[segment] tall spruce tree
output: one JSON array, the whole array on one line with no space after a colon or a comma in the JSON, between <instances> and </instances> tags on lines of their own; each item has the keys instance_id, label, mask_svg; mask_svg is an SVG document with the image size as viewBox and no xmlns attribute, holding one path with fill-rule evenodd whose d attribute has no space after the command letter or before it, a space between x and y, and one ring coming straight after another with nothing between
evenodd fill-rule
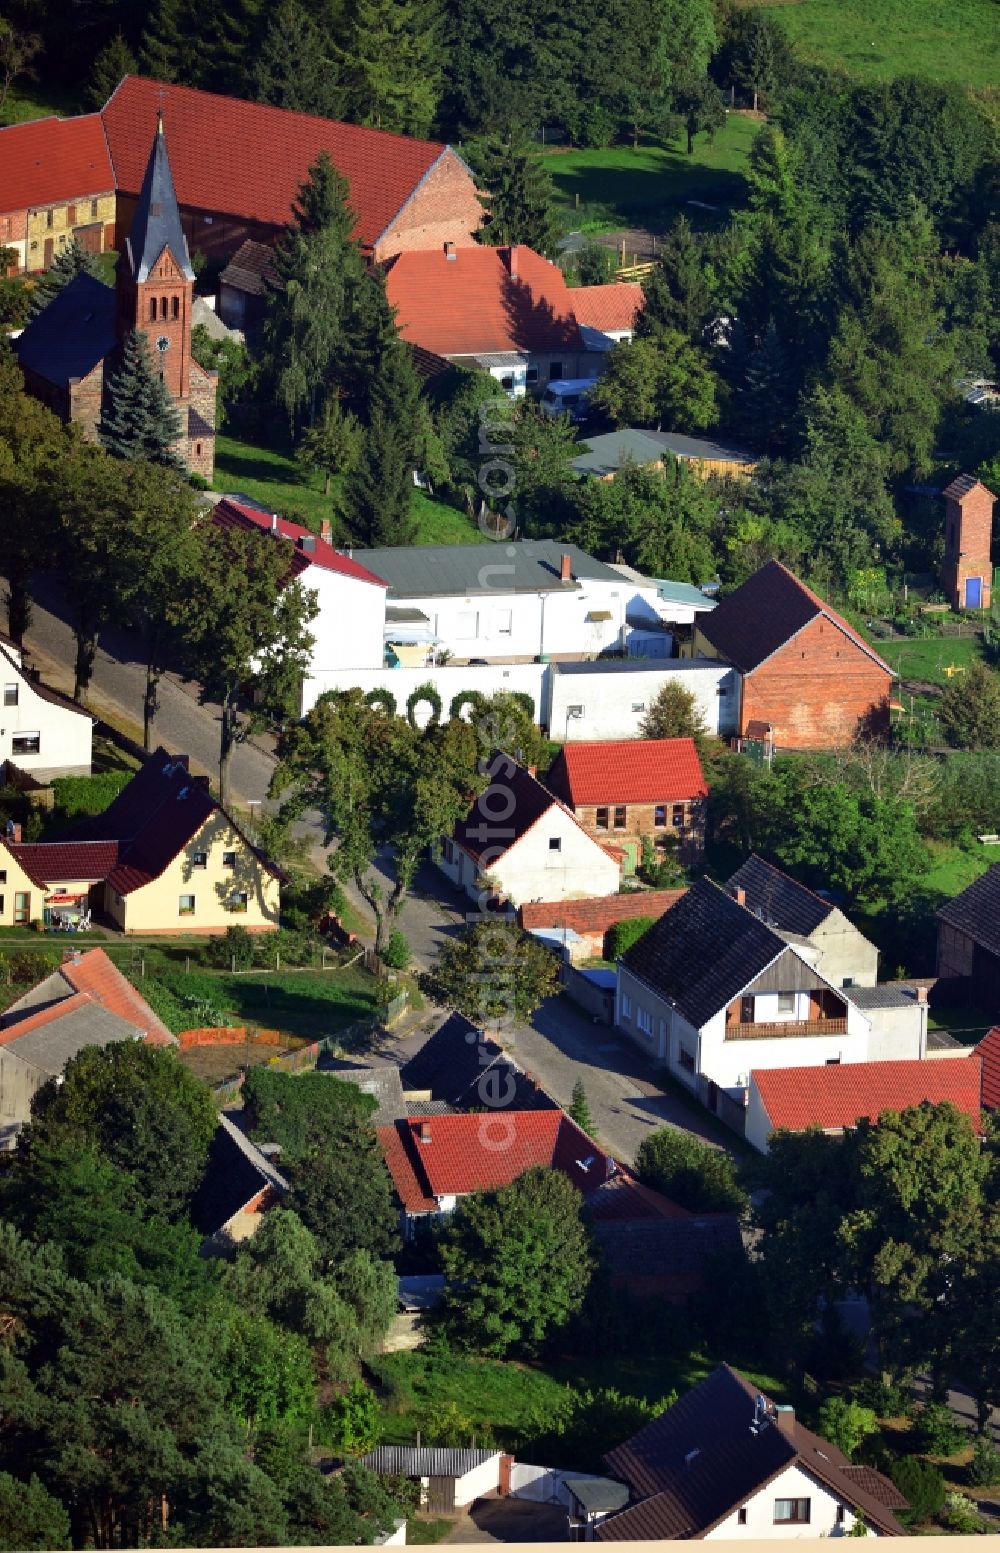
<instances>
[{"instance_id":1,"label":"tall spruce tree","mask_svg":"<svg viewBox=\"0 0 1000 1553\"><path fill-rule=\"evenodd\" d=\"M105 406L98 429L100 441L113 456L129 460L143 459L170 467L182 469L186 466L175 447L182 434L181 417L162 379L151 362L147 335L133 330L126 339L120 367L109 382Z\"/></svg>"},{"instance_id":2,"label":"tall spruce tree","mask_svg":"<svg viewBox=\"0 0 1000 1553\"><path fill-rule=\"evenodd\" d=\"M407 347L399 340L385 353L372 386L368 419L357 464L345 482L345 513L352 528L370 545L397 545L411 543L416 535L411 511L416 430L419 405L419 385Z\"/></svg>"},{"instance_id":3,"label":"tall spruce tree","mask_svg":"<svg viewBox=\"0 0 1000 1553\"><path fill-rule=\"evenodd\" d=\"M69 244L55 257L50 267L33 287L29 307L29 317L36 317L77 274L84 273L100 279L100 267L96 256L84 250L77 239L73 237Z\"/></svg>"},{"instance_id":4,"label":"tall spruce tree","mask_svg":"<svg viewBox=\"0 0 1000 1553\"><path fill-rule=\"evenodd\" d=\"M344 52L352 118L364 124L414 136L426 136L434 123L443 87L442 9L439 0L357 0Z\"/></svg>"},{"instance_id":5,"label":"tall spruce tree","mask_svg":"<svg viewBox=\"0 0 1000 1553\"><path fill-rule=\"evenodd\" d=\"M660 248L659 262L646 283L644 308L637 318L635 333L638 337L653 336L665 330L674 330L696 344L705 344L707 330L714 318L717 283L713 268L707 260L704 243L694 232L686 217L680 214L670 227Z\"/></svg>"},{"instance_id":6,"label":"tall spruce tree","mask_svg":"<svg viewBox=\"0 0 1000 1553\"><path fill-rule=\"evenodd\" d=\"M386 355L395 347L398 337L393 310L388 301L383 278L378 271L367 271L355 277L350 288L347 311L348 323L335 367L337 389L346 406L365 424L370 418L373 387L378 378Z\"/></svg>"},{"instance_id":7,"label":"tall spruce tree","mask_svg":"<svg viewBox=\"0 0 1000 1553\"><path fill-rule=\"evenodd\" d=\"M137 73L137 63L135 55L120 30L98 54L92 66L85 95L87 103L96 110L102 108L125 76Z\"/></svg>"},{"instance_id":8,"label":"tall spruce tree","mask_svg":"<svg viewBox=\"0 0 1000 1553\"><path fill-rule=\"evenodd\" d=\"M523 244L546 256L554 250L557 237L552 181L546 169L530 144L492 139L485 143L477 160L482 184L487 192L481 196L487 214L479 235L481 241L492 246Z\"/></svg>"},{"instance_id":9,"label":"tall spruce tree","mask_svg":"<svg viewBox=\"0 0 1000 1553\"><path fill-rule=\"evenodd\" d=\"M335 58L331 37L296 0L283 0L272 16L255 63L252 82L253 94L258 101L294 111L339 119L345 117L346 97L341 66Z\"/></svg>"},{"instance_id":10,"label":"tall spruce tree","mask_svg":"<svg viewBox=\"0 0 1000 1553\"><path fill-rule=\"evenodd\" d=\"M303 421L312 421L339 354L344 348L349 301L363 273L360 251L352 236L354 217L348 203L349 187L323 150L299 190L292 221L276 247L274 262L280 285L270 297L263 330L265 367L293 431Z\"/></svg>"},{"instance_id":11,"label":"tall spruce tree","mask_svg":"<svg viewBox=\"0 0 1000 1553\"><path fill-rule=\"evenodd\" d=\"M155 0L140 38L139 59L143 73L158 80L196 86L204 84L207 69L206 50L199 46L198 10L195 0Z\"/></svg>"}]
</instances>

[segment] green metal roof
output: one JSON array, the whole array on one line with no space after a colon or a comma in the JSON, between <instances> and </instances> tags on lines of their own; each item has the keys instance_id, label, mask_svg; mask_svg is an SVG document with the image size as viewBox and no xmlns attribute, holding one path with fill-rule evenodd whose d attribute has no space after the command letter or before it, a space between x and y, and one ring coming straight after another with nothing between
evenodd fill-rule
<instances>
[{"instance_id":1,"label":"green metal roof","mask_svg":"<svg viewBox=\"0 0 1000 1553\"><path fill-rule=\"evenodd\" d=\"M573 591L588 581L605 581L625 590L626 585L620 574L571 543L555 540L525 540L467 545L403 546L352 551L352 558L386 581L393 599L456 596L494 596L520 592ZM560 581L561 556L569 555L572 579L569 583Z\"/></svg>"}]
</instances>

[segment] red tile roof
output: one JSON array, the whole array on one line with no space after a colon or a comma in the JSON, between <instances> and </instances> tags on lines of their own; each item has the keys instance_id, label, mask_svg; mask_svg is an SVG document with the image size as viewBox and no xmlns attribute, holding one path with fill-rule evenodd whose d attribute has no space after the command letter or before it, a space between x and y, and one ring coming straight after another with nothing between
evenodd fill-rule
<instances>
[{"instance_id":1,"label":"red tile roof","mask_svg":"<svg viewBox=\"0 0 1000 1553\"><path fill-rule=\"evenodd\" d=\"M603 932L619 922L645 916L658 919L686 893L684 889L670 890L636 890L623 894L579 900L525 903L519 909L519 921L522 928L528 930L539 928L566 928L581 933Z\"/></svg>"},{"instance_id":2,"label":"red tile roof","mask_svg":"<svg viewBox=\"0 0 1000 1553\"><path fill-rule=\"evenodd\" d=\"M101 1003L103 1007L144 1032L151 1044L177 1044L169 1030L135 988L100 948L95 948L63 961L60 973L76 992L87 994Z\"/></svg>"},{"instance_id":3,"label":"red tile roof","mask_svg":"<svg viewBox=\"0 0 1000 1553\"><path fill-rule=\"evenodd\" d=\"M383 588L389 587L386 582L304 526L251 507L227 497L215 505L213 520L223 527L254 527L277 535L295 546L291 575L298 576L311 565ZM307 551L303 548L305 542L315 547Z\"/></svg>"},{"instance_id":4,"label":"red tile roof","mask_svg":"<svg viewBox=\"0 0 1000 1553\"><path fill-rule=\"evenodd\" d=\"M58 202L113 192L116 184L100 114L89 115L63 120L53 117L28 122L0 129L0 212L14 212ZM147 133L143 155L147 157L149 137Z\"/></svg>"},{"instance_id":5,"label":"red tile roof","mask_svg":"<svg viewBox=\"0 0 1000 1553\"><path fill-rule=\"evenodd\" d=\"M411 1116L375 1130L398 1195L407 1213L436 1212L438 1199L506 1186L531 1167L560 1168L586 1197L600 1196L600 1216L610 1218L647 1218L687 1216L684 1209L639 1184L630 1171L599 1150L591 1139L560 1110L505 1111ZM420 1130L424 1124L430 1131L429 1141L421 1141ZM606 1192L609 1181L616 1181L615 1193Z\"/></svg>"},{"instance_id":6,"label":"red tile roof","mask_svg":"<svg viewBox=\"0 0 1000 1553\"><path fill-rule=\"evenodd\" d=\"M579 325L603 331L623 331L633 329L637 315L644 305L644 294L641 285L622 282L571 288L570 294L573 311Z\"/></svg>"},{"instance_id":7,"label":"red tile roof","mask_svg":"<svg viewBox=\"0 0 1000 1553\"><path fill-rule=\"evenodd\" d=\"M364 245L373 246L446 148L442 145L134 76L125 77L101 112L119 190L129 194L139 194L158 108L162 107L178 203L185 207L235 215L275 226L287 224L298 188L323 148L350 185L351 204L357 218L355 234Z\"/></svg>"},{"instance_id":8,"label":"red tile roof","mask_svg":"<svg viewBox=\"0 0 1000 1553\"><path fill-rule=\"evenodd\" d=\"M750 1084L756 1087L772 1128L796 1131L813 1125L832 1131L854 1126L860 1118L875 1119L886 1111L899 1111L926 1102L950 1101L978 1126L980 1113L981 1065L977 1056L954 1058L882 1061L753 1071Z\"/></svg>"},{"instance_id":9,"label":"red tile roof","mask_svg":"<svg viewBox=\"0 0 1000 1553\"><path fill-rule=\"evenodd\" d=\"M779 561L768 562L709 613L699 618L697 629L721 655L745 673L753 671L786 644L811 621L822 615L841 630L847 638L890 676L895 672L853 627Z\"/></svg>"},{"instance_id":10,"label":"red tile roof","mask_svg":"<svg viewBox=\"0 0 1000 1553\"><path fill-rule=\"evenodd\" d=\"M981 1100L984 1108L1000 1111L1000 1024L992 1028L976 1047L974 1054L980 1058L982 1066L982 1077Z\"/></svg>"},{"instance_id":11,"label":"red tile roof","mask_svg":"<svg viewBox=\"0 0 1000 1553\"><path fill-rule=\"evenodd\" d=\"M39 888L50 888L61 882L95 882L105 879L115 867L118 860L119 844L117 840L103 841L59 841L36 843L6 843L9 852Z\"/></svg>"},{"instance_id":12,"label":"red tile roof","mask_svg":"<svg viewBox=\"0 0 1000 1553\"><path fill-rule=\"evenodd\" d=\"M564 745L549 774L548 781L553 791L573 807L596 804L654 803L707 797L708 789L693 740L685 738L647 740L640 738L600 742L574 742Z\"/></svg>"},{"instance_id":13,"label":"red tile roof","mask_svg":"<svg viewBox=\"0 0 1000 1553\"><path fill-rule=\"evenodd\" d=\"M582 350L583 346L573 311L572 295L559 268L524 246L501 249L477 246L456 250L451 259L440 249L405 252L395 257L387 267L386 286L389 303L396 309L399 332L409 343L444 357L469 356L547 350Z\"/></svg>"}]
</instances>

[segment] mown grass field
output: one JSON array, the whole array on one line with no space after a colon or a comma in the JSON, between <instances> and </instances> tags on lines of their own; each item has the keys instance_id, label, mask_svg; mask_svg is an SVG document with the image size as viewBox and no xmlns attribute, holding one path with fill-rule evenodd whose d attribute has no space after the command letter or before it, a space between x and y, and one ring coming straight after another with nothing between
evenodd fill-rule
<instances>
[{"instance_id":1,"label":"mown grass field","mask_svg":"<svg viewBox=\"0 0 1000 1553\"><path fill-rule=\"evenodd\" d=\"M1000 53L1000 9L995 0L751 0L755 4L773 4L787 32L802 56L864 79L882 80L913 73L937 82L956 82L996 94L998 83L997 60Z\"/></svg>"},{"instance_id":2,"label":"mown grass field","mask_svg":"<svg viewBox=\"0 0 1000 1553\"><path fill-rule=\"evenodd\" d=\"M711 143L700 135L690 157L681 138L665 142L651 139L635 149L629 146L564 151L555 147L544 154L546 167L551 174L567 229L599 231L634 226L663 230L682 209L700 227L744 202L746 161L759 124L746 116L732 113ZM717 207L709 212L689 201Z\"/></svg>"},{"instance_id":3,"label":"mown grass field","mask_svg":"<svg viewBox=\"0 0 1000 1553\"><path fill-rule=\"evenodd\" d=\"M983 655L979 636L957 637L904 638L889 642L873 640L874 649L905 679L945 686L956 676L948 674L948 669L963 671Z\"/></svg>"},{"instance_id":4,"label":"mown grass field","mask_svg":"<svg viewBox=\"0 0 1000 1553\"><path fill-rule=\"evenodd\" d=\"M214 490L244 495L283 516L318 530L323 519L331 516L331 498L323 494L321 477L307 475L287 452L241 438L230 428L217 436ZM473 521L451 506L435 500L414 486L412 508L418 524L417 543L426 544L477 543L483 538Z\"/></svg>"}]
</instances>

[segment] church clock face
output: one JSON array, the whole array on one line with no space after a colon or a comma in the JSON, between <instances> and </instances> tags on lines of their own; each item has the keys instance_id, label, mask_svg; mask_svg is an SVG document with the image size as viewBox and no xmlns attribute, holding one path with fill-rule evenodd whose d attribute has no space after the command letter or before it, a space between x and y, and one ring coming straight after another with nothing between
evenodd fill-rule
<instances>
[{"instance_id":1,"label":"church clock face","mask_svg":"<svg viewBox=\"0 0 1000 1553\"><path fill-rule=\"evenodd\" d=\"M155 343L157 351L161 353L168 352L170 345L170 341L164 334L157 338Z\"/></svg>"}]
</instances>

